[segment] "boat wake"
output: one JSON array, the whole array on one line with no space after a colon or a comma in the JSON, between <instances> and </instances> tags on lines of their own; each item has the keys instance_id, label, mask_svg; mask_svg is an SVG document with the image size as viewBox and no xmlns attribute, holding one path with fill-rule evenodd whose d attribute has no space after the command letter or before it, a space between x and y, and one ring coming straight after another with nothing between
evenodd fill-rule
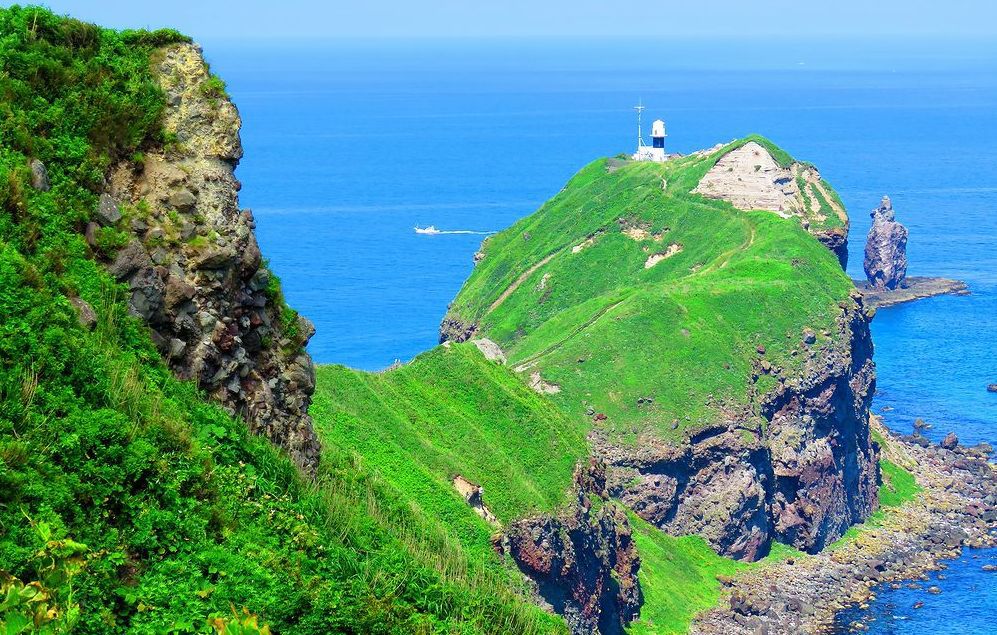
<instances>
[{"instance_id":1,"label":"boat wake","mask_svg":"<svg viewBox=\"0 0 997 635\"><path fill-rule=\"evenodd\" d=\"M441 230L432 225L425 227L416 226L414 229L417 234L434 235L455 235L459 234L472 235L489 235L497 232L491 231L461 230Z\"/></svg>"}]
</instances>

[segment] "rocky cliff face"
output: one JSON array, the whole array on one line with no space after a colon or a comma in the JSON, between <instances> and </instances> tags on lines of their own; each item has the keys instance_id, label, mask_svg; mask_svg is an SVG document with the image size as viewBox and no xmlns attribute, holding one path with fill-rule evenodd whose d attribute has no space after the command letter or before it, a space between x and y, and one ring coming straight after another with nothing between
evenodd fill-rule
<instances>
[{"instance_id":1,"label":"rocky cliff face","mask_svg":"<svg viewBox=\"0 0 997 635\"><path fill-rule=\"evenodd\" d=\"M240 209L234 169L242 155L239 115L217 81L211 79L199 48L192 45L174 45L162 51L154 69L167 97L164 126L169 141L161 147L148 148L142 157L115 165L109 173L107 190L86 233L91 240L100 225L126 229L133 237L108 266L109 271L130 288L130 310L149 324L153 339L178 377L194 380L231 413L243 417L250 428L288 451L297 464L308 473L316 469L320 449L307 412L315 382L313 363L303 347L314 331L309 322L284 306L279 287L262 264L251 211Z\"/></svg>"},{"instance_id":2,"label":"rocky cliff face","mask_svg":"<svg viewBox=\"0 0 997 635\"><path fill-rule=\"evenodd\" d=\"M879 207L871 212L873 223L867 238L864 256L864 269L870 286L879 290L892 290L905 286L907 265L906 250L908 230L896 220L892 204L888 196L884 196Z\"/></svg>"},{"instance_id":3,"label":"rocky cliff face","mask_svg":"<svg viewBox=\"0 0 997 635\"><path fill-rule=\"evenodd\" d=\"M681 446L647 446L637 449L601 445L597 450L613 465L608 490L641 517L673 535L699 534L720 553L735 558L753 560L766 554L771 536L771 521L768 512L772 481L770 463L764 446L756 431L745 430L732 420L726 425L703 430Z\"/></svg>"},{"instance_id":4,"label":"rocky cliff face","mask_svg":"<svg viewBox=\"0 0 997 635\"><path fill-rule=\"evenodd\" d=\"M638 577L640 563L631 528L624 511L610 500L606 488L606 472L604 464L592 460L585 468L580 467L575 474L575 506L558 516L540 516L517 521L509 527L498 546L501 551L510 554L519 566L536 584L540 600L565 618L573 634L622 633L625 625L638 616L642 598Z\"/></svg>"},{"instance_id":5,"label":"rocky cliff face","mask_svg":"<svg viewBox=\"0 0 997 635\"><path fill-rule=\"evenodd\" d=\"M868 322L859 297L855 294L856 307L844 307L832 339L835 343L812 353L800 378L783 382L763 400L762 415L769 422L766 435L773 476L769 512L774 539L814 553L842 535L849 526L866 518L878 505L878 456L872 443L869 425L870 407L875 388L875 367L872 359L873 347Z\"/></svg>"},{"instance_id":6,"label":"rocky cliff face","mask_svg":"<svg viewBox=\"0 0 997 635\"><path fill-rule=\"evenodd\" d=\"M865 518L877 505L878 458L870 434L868 418L875 382L871 337L860 297L856 295L854 305L843 306L831 344L816 348L807 334L801 344L808 356L804 372L798 377L781 377L775 391L757 397L760 423L749 412L731 413L730 421L695 432L683 446L646 446L636 449L597 444L598 450L613 467L608 489L641 517L674 535L699 534L720 553L733 558L753 560L765 555L773 539L813 553L842 535L848 526ZM758 372L780 373L779 369L758 368Z\"/></svg>"}]
</instances>

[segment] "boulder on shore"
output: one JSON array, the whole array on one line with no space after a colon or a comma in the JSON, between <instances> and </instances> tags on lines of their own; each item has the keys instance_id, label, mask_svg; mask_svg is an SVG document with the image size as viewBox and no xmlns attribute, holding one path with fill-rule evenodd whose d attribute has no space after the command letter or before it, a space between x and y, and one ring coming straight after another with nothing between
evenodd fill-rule
<instances>
[{"instance_id":1,"label":"boulder on shore","mask_svg":"<svg viewBox=\"0 0 997 635\"><path fill-rule=\"evenodd\" d=\"M864 268L870 287L880 290L893 290L905 286L907 262L906 251L908 229L896 221L892 204L888 196L883 196L880 206L871 212L873 224L869 232L865 249Z\"/></svg>"},{"instance_id":2,"label":"boulder on shore","mask_svg":"<svg viewBox=\"0 0 997 635\"><path fill-rule=\"evenodd\" d=\"M949 432L940 443L941 447L950 450L955 449L959 444L959 440L956 434L952 432Z\"/></svg>"}]
</instances>

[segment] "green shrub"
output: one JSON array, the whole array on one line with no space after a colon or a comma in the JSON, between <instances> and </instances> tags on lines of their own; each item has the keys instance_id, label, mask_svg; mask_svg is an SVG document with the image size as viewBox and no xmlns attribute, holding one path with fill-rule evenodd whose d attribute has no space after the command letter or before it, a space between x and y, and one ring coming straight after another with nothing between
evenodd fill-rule
<instances>
[{"instance_id":1,"label":"green shrub","mask_svg":"<svg viewBox=\"0 0 997 635\"><path fill-rule=\"evenodd\" d=\"M220 99L227 97L226 86L225 82L220 78L214 75L212 75L202 83L199 89L202 94L208 97Z\"/></svg>"},{"instance_id":2,"label":"green shrub","mask_svg":"<svg viewBox=\"0 0 997 635\"><path fill-rule=\"evenodd\" d=\"M157 48L178 43L189 43L193 41L190 37L172 29L159 29L154 31L140 30L128 30L122 31L120 35L123 41L130 45Z\"/></svg>"},{"instance_id":3,"label":"green shrub","mask_svg":"<svg viewBox=\"0 0 997 635\"><path fill-rule=\"evenodd\" d=\"M35 556L35 580L26 584L8 573L0 572L0 631L8 635L18 635L22 633L34 633L42 635L54 635L72 632L82 616L79 605L73 601L72 580L86 565L87 546L67 538L54 540L51 527L45 522L31 523L42 546Z\"/></svg>"}]
</instances>

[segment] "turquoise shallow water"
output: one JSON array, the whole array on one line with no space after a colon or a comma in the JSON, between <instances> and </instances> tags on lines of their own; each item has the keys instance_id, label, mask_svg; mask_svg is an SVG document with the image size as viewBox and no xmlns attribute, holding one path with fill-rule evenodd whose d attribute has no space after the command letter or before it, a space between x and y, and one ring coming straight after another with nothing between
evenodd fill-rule
<instances>
[{"instance_id":1,"label":"turquoise shallow water","mask_svg":"<svg viewBox=\"0 0 997 635\"><path fill-rule=\"evenodd\" d=\"M225 79L243 115L246 155L237 174L243 180L242 203L255 210L261 246L284 283L289 301L315 322L318 331L309 348L317 361L377 370L435 345L439 320L468 273L481 235L419 236L411 227L430 223L442 229L496 230L533 211L588 160L630 150L634 139L632 104L642 97L650 118L666 119L671 151L687 152L754 132L764 133L800 159L814 162L840 193L852 217L850 274L861 277L861 251L871 211L883 194L891 195L899 219L910 227L910 274L957 277L969 282L972 296L937 298L881 311L873 323L879 386L875 404L890 426L907 432L916 416L931 422L936 439L952 429L966 442L997 441L997 395L985 392L986 383L997 382L997 147L997 44L983 53L910 55L882 45L866 61L861 46L833 48L806 44L778 49L650 46L641 48L617 43L458 42L287 46L279 42L207 46L210 60ZM997 583L979 573L979 563L970 556L953 564L937 599L923 597L927 607L896 621L880 614L871 629L878 633L991 632L997 613ZM907 590L883 594L874 611L913 604ZM824 49L850 51L839 70ZM952 600L958 601L959 622L952 622Z\"/></svg>"}]
</instances>

